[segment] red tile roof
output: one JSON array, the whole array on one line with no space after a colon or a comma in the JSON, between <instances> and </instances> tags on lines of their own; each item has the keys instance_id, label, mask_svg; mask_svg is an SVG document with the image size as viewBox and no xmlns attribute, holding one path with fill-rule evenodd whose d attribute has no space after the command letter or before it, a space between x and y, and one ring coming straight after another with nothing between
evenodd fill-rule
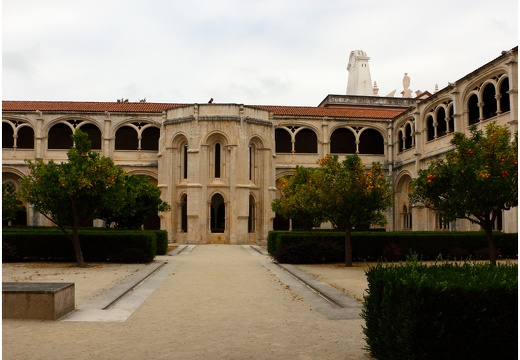
<instances>
[{"instance_id":1,"label":"red tile roof","mask_svg":"<svg viewBox=\"0 0 520 360\"><path fill-rule=\"evenodd\" d=\"M183 104L148 103L146 102L81 102L59 101L2 101L2 111L32 111L73 112L128 112L161 113L163 110L174 107L182 106Z\"/></svg>"},{"instance_id":2,"label":"red tile roof","mask_svg":"<svg viewBox=\"0 0 520 360\"><path fill-rule=\"evenodd\" d=\"M186 104L165 103L131 102L81 102L59 101L7 101L2 101L2 111L19 111L79 112L103 112L144 113L160 113L165 110L171 108L185 106ZM372 108L355 106L347 107L314 107L292 106L260 106L254 105L254 107L272 112L276 116L284 116L293 117L302 116L344 118L392 119L407 109Z\"/></svg>"},{"instance_id":3,"label":"red tile roof","mask_svg":"<svg viewBox=\"0 0 520 360\"><path fill-rule=\"evenodd\" d=\"M348 107L312 107L290 106L255 106L255 107L271 111L274 115L281 116L302 116L325 117L336 117L359 118L382 119L391 119L398 115L406 110L402 108L394 109L374 107L374 108L354 106Z\"/></svg>"}]
</instances>

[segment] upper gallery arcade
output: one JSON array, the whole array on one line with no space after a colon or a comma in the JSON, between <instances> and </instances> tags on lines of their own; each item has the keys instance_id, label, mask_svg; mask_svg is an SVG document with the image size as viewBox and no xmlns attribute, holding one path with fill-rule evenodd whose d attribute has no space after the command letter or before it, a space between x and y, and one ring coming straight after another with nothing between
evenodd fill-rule
<instances>
[{"instance_id":1,"label":"upper gallery arcade","mask_svg":"<svg viewBox=\"0 0 520 360\"><path fill-rule=\"evenodd\" d=\"M88 133L94 150L111 158L129 173L147 177L161 188L163 199L173 206L170 212L161 214L146 226L168 229L171 242L251 244L264 243L269 229L290 227L290 223L276 217L270 206L273 199L278 196L278 179L292 172L297 165L314 167L319 159L330 153L341 156L358 153L366 165L376 161L383 164L393 185L395 196L394 206L387 212L387 230L477 230L474 225L462 220L446 223L431 211L410 206L408 195L409 183L430 160L443 156L451 149L450 141L453 131L469 133L469 125L476 124L482 127L491 120L509 126L512 133L517 132L518 112L518 80L517 51L515 47L473 71L435 93L411 91L408 74L403 76L403 89L399 96L377 96L377 84L372 84L367 54L359 50L353 51L349 57L347 93L343 95L329 95L317 106L267 106L211 103L203 104L108 102L24 101L2 101L2 159L3 181L17 187L21 178L29 172L25 159L41 158L45 160L66 161L73 131L78 128ZM516 208L504 212L496 225L497 230L517 232L517 212ZM20 214L19 223L35 225L50 225L44 217L34 212L29 204L25 204L25 211ZM100 221L94 221L94 225L102 225Z\"/></svg>"}]
</instances>

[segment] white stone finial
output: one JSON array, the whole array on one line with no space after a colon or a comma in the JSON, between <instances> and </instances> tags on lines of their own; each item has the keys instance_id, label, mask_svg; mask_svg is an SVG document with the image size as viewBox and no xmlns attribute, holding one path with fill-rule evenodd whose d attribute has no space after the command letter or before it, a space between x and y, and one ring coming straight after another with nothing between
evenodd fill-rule
<instances>
[{"instance_id":1,"label":"white stone finial","mask_svg":"<svg viewBox=\"0 0 520 360\"><path fill-rule=\"evenodd\" d=\"M373 95L376 96L378 96L378 93L379 89L377 85L376 81L374 81L373 91Z\"/></svg>"}]
</instances>

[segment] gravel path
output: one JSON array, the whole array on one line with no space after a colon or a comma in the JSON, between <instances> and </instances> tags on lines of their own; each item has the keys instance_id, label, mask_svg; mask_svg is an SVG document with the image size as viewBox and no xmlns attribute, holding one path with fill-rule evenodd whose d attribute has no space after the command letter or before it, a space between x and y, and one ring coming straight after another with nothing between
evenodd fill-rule
<instances>
[{"instance_id":1,"label":"gravel path","mask_svg":"<svg viewBox=\"0 0 520 360\"><path fill-rule=\"evenodd\" d=\"M231 359L367 359L361 319L341 320L330 320L316 309L314 302L294 290L297 286L289 282L285 282L264 264L271 261L265 256L240 246L218 245L195 246L191 252L168 257L165 269L168 273L156 288L124 322L107 322L3 320L3 355L5 359ZM109 278L109 267L102 267ZM91 300L86 296L81 302ZM4 281L7 270L4 266ZM133 268L128 275L137 271Z\"/></svg>"}]
</instances>

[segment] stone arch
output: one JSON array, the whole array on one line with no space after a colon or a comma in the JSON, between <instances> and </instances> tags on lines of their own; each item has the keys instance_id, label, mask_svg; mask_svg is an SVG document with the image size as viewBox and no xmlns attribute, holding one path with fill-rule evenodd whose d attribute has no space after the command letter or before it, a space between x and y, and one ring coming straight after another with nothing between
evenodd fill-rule
<instances>
[{"instance_id":1,"label":"stone arch","mask_svg":"<svg viewBox=\"0 0 520 360\"><path fill-rule=\"evenodd\" d=\"M445 106L443 105L439 105L435 110L436 121L437 125L437 137L445 136L448 132L447 116L447 112Z\"/></svg>"},{"instance_id":2,"label":"stone arch","mask_svg":"<svg viewBox=\"0 0 520 360\"><path fill-rule=\"evenodd\" d=\"M403 171L405 172L400 173L396 179L395 194L396 230L412 230L412 214L410 201L408 197L412 180L412 175L407 171Z\"/></svg>"},{"instance_id":3,"label":"stone arch","mask_svg":"<svg viewBox=\"0 0 520 360\"><path fill-rule=\"evenodd\" d=\"M256 231L257 215L257 205L258 203L256 198L254 194L250 192L249 196L248 207L248 233L253 233Z\"/></svg>"},{"instance_id":4,"label":"stone arch","mask_svg":"<svg viewBox=\"0 0 520 360\"><path fill-rule=\"evenodd\" d=\"M159 127L153 124L148 124L141 128L140 133L140 143L141 141L140 149L147 151L158 151L159 147L160 129Z\"/></svg>"},{"instance_id":5,"label":"stone arch","mask_svg":"<svg viewBox=\"0 0 520 360\"><path fill-rule=\"evenodd\" d=\"M381 131L375 128L366 127L361 129L358 135L359 139L358 151L360 155L361 154L384 155L385 143L385 138Z\"/></svg>"},{"instance_id":6,"label":"stone arch","mask_svg":"<svg viewBox=\"0 0 520 360\"><path fill-rule=\"evenodd\" d=\"M181 232L187 233L188 231L188 211L187 213L188 199L187 194L186 192L182 192L179 197L179 201L178 202L180 209L179 213L180 217L180 224L179 228Z\"/></svg>"},{"instance_id":7,"label":"stone arch","mask_svg":"<svg viewBox=\"0 0 520 360\"><path fill-rule=\"evenodd\" d=\"M318 138L316 132L312 129L308 127L299 127L294 133L294 153L311 153L313 154L318 153Z\"/></svg>"},{"instance_id":8,"label":"stone arch","mask_svg":"<svg viewBox=\"0 0 520 360\"><path fill-rule=\"evenodd\" d=\"M2 119L2 148L13 148L15 147L19 149L34 149L34 142L35 138L34 134L34 130L32 126L29 122L11 119Z\"/></svg>"},{"instance_id":9,"label":"stone arch","mask_svg":"<svg viewBox=\"0 0 520 360\"><path fill-rule=\"evenodd\" d=\"M210 178L219 179L226 178L227 173L226 170L226 150L229 142L227 137L224 133L218 132L211 132L206 138L205 142L208 147L209 152L208 156L209 162Z\"/></svg>"},{"instance_id":10,"label":"stone arch","mask_svg":"<svg viewBox=\"0 0 520 360\"><path fill-rule=\"evenodd\" d=\"M413 119L409 118L397 125L397 138L398 152L401 152L416 146L415 145L415 139L414 135L415 129L415 125ZM384 147L384 142L383 145Z\"/></svg>"},{"instance_id":11,"label":"stone arch","mask_svg":"<svg viewBox=\"0 0 520 360\"><path fill-rule=\"evenodd\" d=\"M468 125L477 124L480 120L479 98L479 97L477 92L472 92L468 97L466 104L467 104L468 120Z\"/></svg>"},{"instance_id":12,"label":"stone arch","mask_svg":"<svg viewBox=\"0 0 520 360\"><path fill-rule=\"evenodd\" d=\"M49 128L48 133L47 145L48 149L69 149L73 146L73 142L72 137L74 131L74 127L69 123L64 121L61 121L56 123Z\"/></svg>"},{"instance_id":13,"label":"stone arch","mask_svg":"<svg viewBox=\"0 0 520 360\"><path fill-rule=\"evenodd\" d=\"M156 172L156 171L149 170L143 169L138 169L134 170L129 170L125 172L130 175L148 177L151 181L153 184L157 186L158 182L158 176Z\"/></svg>"},{"instance_id":14,"label":"stone arch","mask_svg":"<svg viewBox=\"0 0 520 360\"><path fill-rule=\"evenodd\" d=\"M510 87L509 80L508 76L504 75L499 79L498 86L499 91L498 92L500 97L499 101L500 109L499 108L500 113L510 111L510 98L509 93Z\"/></svg>"},{"instance_id":15,"label":"stone arch","mask_svg":"<svg viewBox=\"0 0 520 360\"><path fill-rule=\"evenodd\" d=\"M483 84L481 90L481 98L483 103L482 110L482 114L483 120L493 117L497 115L497 102L496 97L497 93L496 84L494 81L488 81Z\"/></svg>"},{"instance_id":16,"label":"stone arch","mask_svg":"<svg viewBox=\"0 0 520 360\"><path fill-rule=\"evenodd\" d=\"M15 131L15 125L9 121L2 120L2 148L13 148L15 145L14 139Z\"/></svg>"},{"instance_id":17,"label":"stone arch","mask_svg":"<svg viewBox=\"0 0 520 360\"><path fill-rule=\"evenodd\" d=\"M102 144L102 140L101 131L97 125L91 122L84 121L78 125L78 127L81 131L86 132L91 143L91 149L94 150L101 150Z\"/></svg>"},{"instance_id":18,"label":"stone arch","mask_svg":"<svg viewBox=\"0 0 520 360\"><path fill-rule=\"evenodd\" d=\"M262 163L260 151L264 146L263 141L260 137L255 135L251 137L249 141L248 152L249 152L248 157L248 172L249 180L253 182L253 183L257 181L259 177L258 172Z\"/></svg>"},{"instance_id":19,"label":"stone arch","mask_svg":"<svg viewBox=\"0 0 520 360\"><path fill-rule=\"evenodd\" d=\"M115 150L137 150L139 145L139 130L134 124L130 123L126 123L114 129L114 144Z\"/></svg>"},{"instance_id":20,"label":"stone arch","mask_svg":"<svg viewBox=\"0 0 520 360\"><path fill-rule=\"evenodd\" d=\"M288 128L283 127L279 127L275 129L275 152L278 153L291 153L292 151L292 136Z\"/></svg>"},{"instance_id":21,"label":"stone arch","mask_svg":"<svg viewBox=\"0 0 520 360\"><path fill-rule=\"evenodd\" d=\"M188 156L189 147L188 138L186 134L179 132L172 137L171 143L173 150L173 165L172 165L175 169L173 170L176 178L183 180L188 178L189 159Z\"/></svg>"},{"instance_id":22,"label":"stone arch","mask_svg":"<svg viewBox=\"0 0 520 360\"><path fill-rule=\"evenodd\" d=\"M226 229L226 203L223 195L218 191L216 191L211 195L210 200L210 233L224 233Z\"/></svg>"},{"instance_id":23,"label":"stone arch","mask_svg":"<svg viewBox=\"0 0 520 360\"><path fill-rule=\"evenodd\" d=\"M330 154L356 154L356 136L353 130L349 127L338 127L333 130L330 136Z\"/></svg>"}]
</instances>

